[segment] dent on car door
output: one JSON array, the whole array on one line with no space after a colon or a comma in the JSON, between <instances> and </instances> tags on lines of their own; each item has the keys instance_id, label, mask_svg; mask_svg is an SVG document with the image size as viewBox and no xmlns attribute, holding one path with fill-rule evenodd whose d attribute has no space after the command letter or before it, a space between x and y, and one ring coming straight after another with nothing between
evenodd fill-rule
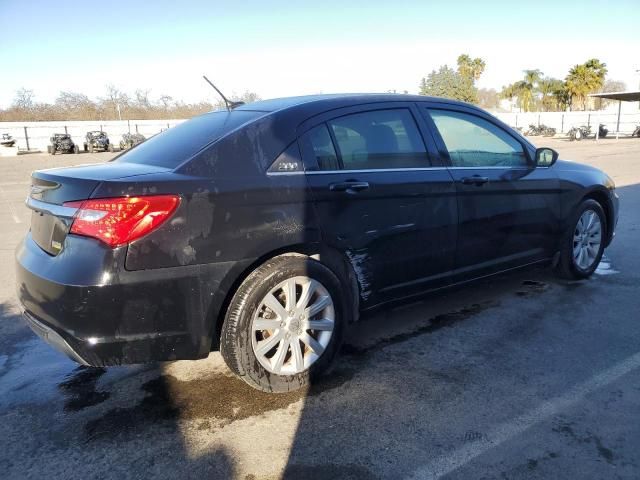
<instances>
[{"instance_id":1,"label":"dent on car door","mask_svg":"<svg viewBox=\"0 0 640 480\"><path fill-rule=\"evenodd\" d=\"M435 108L429 108L428 114L437 130L437 140L449 157L451 174L456 183L459 217L458 243L455 280L460 280L468 276L470 272L480 275L550 257L553 253L558 232L557 204L558 186L557 177L551 169L535 167L525 145L513 135L489 119L467 111Z\"/></svg>"},{"instance_id":2,"label":"dent on car door","mask_svg":"<svg viewBox=\"0 0 640 480\"><path fill-rule=\"evenodd\" d=\"M448 283L447 274L453 266L457 220L454 184L445 168L432 168L423 138L411 109L406 107L361 111L326 119L301 135L301 144L307 168L307 179L326 243L346 253L351 261L359 281L362 301L365 307L392 298L411 294L419 290Z\"/></svg>"}]
</instances>

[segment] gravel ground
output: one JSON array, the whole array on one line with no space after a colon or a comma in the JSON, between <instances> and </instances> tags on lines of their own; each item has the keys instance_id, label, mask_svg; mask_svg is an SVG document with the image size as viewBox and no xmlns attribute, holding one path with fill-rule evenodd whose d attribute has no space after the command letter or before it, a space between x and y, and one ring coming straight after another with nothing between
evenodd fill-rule
<instances>
[{"instance_id":1,"label":"gravel ground","mask_svg":"<svg viewBox=\"0 0 640 480\"><path fill-rule=\"evenodd\" d=\"M620 189L621 214L616 237L594 278L580 282L562 282L542 268L510 274L427 297L417 302L368 316L350 330L344 351L332 376L309 391L276 397L253 391L229 374L217 352L205 360L102 369L83 369L38 340L20 320L14 293L13 249L28 228L29 215L22 202L27 193L30 170L106 160L111 154L0 157L0 240L0 421L0 470L3 478L116 478L355 478L640 478L640 424L637 417L640 400L640 139L572 142L542 138L537 143L553 146L565 157L600 167L612 176Z\"/></svg>"}]
</instances>

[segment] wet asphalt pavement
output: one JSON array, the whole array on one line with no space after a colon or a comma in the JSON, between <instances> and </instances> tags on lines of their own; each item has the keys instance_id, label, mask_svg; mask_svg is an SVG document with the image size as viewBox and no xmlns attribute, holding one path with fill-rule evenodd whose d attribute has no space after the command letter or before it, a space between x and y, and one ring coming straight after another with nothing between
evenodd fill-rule
<instances>
[{"instance_id":1,"label":"wet asphalt pavement","mask_svg":"<svg viewBox=\"0 0 640 480\"><path fill-rule=\"evenodd\" d=\"M622 203L617 235L596 275L583 282L560 281L544 268L518 272L426 297L422 301L375 313L353 326L334 373L308 391L276 396L256 392L230 375L217 352L205 360L102 369L81 368L33 336L20 318L14 292L13 249L28 227L29 215L23 203L32 169L105 160L110 154L89 155L0 157L0 410L0 477L8 479L37 478L292 478L313 479L336 478L640 478L640 139L572 143L561 140L538 141L560 150L561 156L596 165L614 177Z\"/></svg>"}]
</instances>

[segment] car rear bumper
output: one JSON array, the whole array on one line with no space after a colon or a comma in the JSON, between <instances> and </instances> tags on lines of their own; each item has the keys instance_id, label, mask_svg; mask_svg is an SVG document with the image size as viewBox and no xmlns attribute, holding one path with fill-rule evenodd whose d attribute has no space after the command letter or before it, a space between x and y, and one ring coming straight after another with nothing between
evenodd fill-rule
<instances>
[{"instance_id":1,"label":"car rear bumper","mask_svg":"<svg viewBox=\"0 0 640 480\"><path fill-rule=\"evenodd\" d=\"M171 360L205 358L211 350L215 321L224 298L223 282L233 265L225 263L210 265L166 268L132 272L124 268L125 247L118 249L109 249L93 239L73 236L67 236L65 250L55 257L48 254L38 247L29 234L16 250L16 271L18 298L23 308L25 320L40 337L79 363L94 366L105 366Z\"/></svg>"},{"instance_id":2,"label":"car rear bumper","mask_svg":"<svg viewBox=\"0 0 640 480\"><path fill-rule=\"evenodd\" d=\"M28 325L38 336L58 350L70 357L73 360L83 365L89 365L89 363L83 358L79 352L72 347L62 335L58 333L50 327L46 325L30 313L25 311L23 314L24 319Z\"/></svg>"}]
</instances>

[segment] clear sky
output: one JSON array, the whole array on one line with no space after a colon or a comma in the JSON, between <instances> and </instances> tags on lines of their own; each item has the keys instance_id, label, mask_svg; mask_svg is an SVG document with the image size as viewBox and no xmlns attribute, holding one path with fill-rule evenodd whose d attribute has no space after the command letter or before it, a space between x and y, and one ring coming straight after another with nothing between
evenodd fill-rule
<instances>
[{"instance_id":1,"label":"clear sky","mask_svg":"<svg viewBox=\"0 0 640 480\"><path fill-rule=\"evenodd\" d=\"M201 99L218 100L200 77L204 72L225 92L254 91L264 98L323 92L378 92L391 90L416 92L420 78L444 63L454 66L458 54L465 52L483 58L488 66L478 86L497 88L520 79L523 69L538 68L546 75L563 78L571 66L595 56L607 64L610 78L626 81L628 88L637 88L640 81L640 7L638 0L594 1L401 1L294 0L176 1L85 1L0 0L0 106L7 107L20 86L34 90L37 101L53 101L60 90L83 92L94 98L103 94L109 82L130 93L137 88L150 89L152 99L165 93L188 102Z\"/></svg>"}]
</instances>

